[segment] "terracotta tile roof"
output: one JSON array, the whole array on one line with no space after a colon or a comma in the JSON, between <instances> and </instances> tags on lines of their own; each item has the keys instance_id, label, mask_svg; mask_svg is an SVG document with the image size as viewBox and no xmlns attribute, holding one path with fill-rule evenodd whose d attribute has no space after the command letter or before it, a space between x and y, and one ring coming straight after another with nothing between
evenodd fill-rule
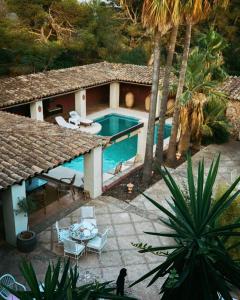
<instances>
[{"instance_id":1,"label":"terracotta tile roof","mask_svg":"<svg viewBox=\"0 0 240 300\"><path fill-rule=\"evenodd\" d=\"M45 172L61 164L89 151L98 146L108 144L108 139L96 136L93 136L81 133L75 130L67 129L42 121L36 121L31 119L0 111L0 189L3 189L41 173Z\"/></svg>"},{"instance_id":2,"label":"terracotta tile roof","mask_svg":"<svg viewBox=\"0 0 240 300\"><path fill-rule=\"evenodd\" d=\"M0 79L0 108L26 102L29 102L63 93L66 93L81 89L92 87L101 84L108 83L114 81L120 81L151 85L152 68L147 66L142 66L127 64L117 64L105 62L93 64L63 69L55 70L39 73ZM160 73L160 78L163 78L163 69Z\"/></svg>"},{"instance_id":3,"label":"terracotta tile roof","mask_svg":"<svg viewBox=\"0 0 240 300\"><path fill-rule=\"evenodd\" d=\"M235 100L239 100L240 102L240 77L235 76L231 76L226 79L221 86L220 89L222 92L226 93L226 94L229 98L230 99Z\"/></svg>"}]
</instances>

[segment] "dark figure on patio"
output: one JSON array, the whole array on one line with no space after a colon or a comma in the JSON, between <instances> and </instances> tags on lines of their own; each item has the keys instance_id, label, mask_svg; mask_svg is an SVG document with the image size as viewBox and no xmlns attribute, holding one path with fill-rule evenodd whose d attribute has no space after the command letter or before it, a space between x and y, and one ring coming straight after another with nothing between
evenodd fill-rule
<instances>
[{"instance_id":1,"label":"dark figure on patio","mask_svg":"<svg viewBox=\"0 0 240 300\"><path fill-rule=\"evenodd\" d=\"M117 295L124 296L124 290L125 278L127 274L127 270L126 268L122 268L120 271L119 275L116 282L117 288Z\"/></svg>"}]
</instances>

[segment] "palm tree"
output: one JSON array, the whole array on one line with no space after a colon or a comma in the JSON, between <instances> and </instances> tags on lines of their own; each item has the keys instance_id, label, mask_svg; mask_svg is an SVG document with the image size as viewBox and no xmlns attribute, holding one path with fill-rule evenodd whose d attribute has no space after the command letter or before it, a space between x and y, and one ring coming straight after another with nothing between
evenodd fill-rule
<instances>
[{"instance_id":1,"label":"palm tree","mask_svg":"<svg viewBox=\"0 0 240 300\"><path fill-rule=\"evenodd\" d=\"M227 104L222 101L219 101L219 99L214 99L215 98L212 99L206 103L203 109L203 123L201 127L202 142L205 144L213 143L217 143L218 144L227 142L229 140L230 132L230 125L225 113L226 111Z\"/></svg>"},{"instance_id":2,"label":"palm tree","mask_svg":"<svg viewBox=\"0 0 240 300\"><path fill-rule=\"evenodd\" d=\"M142 18L142 22L145 27L149 28L154 31L155 36L154 43L154 58L152 78L151 98L148 122L148 131L146 145L146 149L144 161L143 176L143 181L147 183L151 180L151 176L153 160L154 131L155 127L156 108L158 95L159 78L160 66L160 41L162 36L170 29L172 22L172 8L176 11L178 10L178 6L171 3L178 3L178 1L164 0L157 1L155 0L145 0L143 5Z\"/></svg>"},{"instance_id":3,"label":"palm tree","mask_svg":"<svg viewBox=\"0 0 240 300\"><path fill-rule=\"evenodd\" d=\"M185 1L183 5L184 18L186 23L186 29L184 47L180 72L177 91L175 103L175 107L173 116L171 136L170 138L168 151L167 156L167 160L169 164L174 163L176 158L176 150L178 130L179 123L180 107L180 101L183 91L187 66L189 50L190 46L192 25L193 25L204 19L208 17L209 13L217 6L221 6L226 7L228 4L229 0L218 0L214 1L208 0L196 0L192 1Z\"/></svg>"},{"instance_id":4,"label":"palm tree","mask_svg":"<svg viewBox=\"0 0 240 300\"><path fill-rule=\"evenodd\" d=\"M186 28L185 38L184 45L184 50L182 58L182 63L180 72L178 85L175 103L173 118L172 123L172 127L171 134L169 142L169 146L167 155L167 159L168 163L172 163L175 161L176 153L176 145L178 130L178 124L180 109L179 100L180 102L180 97L182 93L183 89L185 76L187 65L188 56L189 52L191 36L191 29L192 25L193 24L189 23Z\"/></svg>"},{"instance_id":5,"label":"palm tree","mask_svg":"<svg viewBox=\"0 0 240 300\"><path fill-rule=\"evenodd\" d=\"M144 195L161 213L161 220L167 229L163 232L144 232L149 235L161 237L162 239L166 238L163 244L153 246L143 243L133 244L138 248L140 253L150 253L156 256L161 256L165 258L159 265L136 281L132 285L136 284L151 276L148 286L154 284L160 277L164 277L164 282L161 288L162 300L219 300L221 295L224 300L231 300L230 291L231 287L240 288L240 266L233 259L230 254L230 250L239 247L239 242L235 243L228 247L225 243L226 238L236 237L240 236L240 225L239 218L230 221L222 225L218 223L228 207L232 205L240 193L240 190L235 189L240 181L240 176L215 200L213 196L215 183L219 166L220 156L211 162L211 166L205 179L205 171L204 160L200 161L196 173L198 178L194 178L191 158L188 156L187 175L187 182L185 186L179 186L167 169L162 170L161 174L171 194L170 200L168 201L169 209L145 195Z\"/></svg>"},{"instance_id":6,"label":"palm tree","mask_svg":"<svg viewBox=\"0 0 240 300\"><path fill-rule=\"evenodd\" d=\"M190 145L190 141L192 142L194 148L199 149L201 144L202 132L202 128L204 120L204 116L203 109L207 102L212 100L213 98L224 103L225 99L225 96L217 90L220 81L224 79L226 75L224 70L222 67L224 62L222 56L222 50L227 46L223 38L212 29L206 34L200 36L199 43L200 48L196 47L191 51L188 61L188 65L185 78L185 88L181 97L180 118L179 122L180 126L180 136L178 146L178 157L188 151Z\"/></svg>"},{"instance_id":7,"label":"palm tree","mask_svg":"<svg viewBox=\"0 0 240 300\"><path fill-rule=\"evenodd\" d=\"M158 165L161 165L163 160L163 144L164 136L165 116L167 108L167 102L169 93L169 89L170 77L173 59L175 48L178 30L178 24L174 26L173 27L171 33L168 52L166 65L165 67L165 71L162 89L162 96L160 104L159 123L158 134L158 138L155 156L157 161Z\"/></svg>"}]
</instances>

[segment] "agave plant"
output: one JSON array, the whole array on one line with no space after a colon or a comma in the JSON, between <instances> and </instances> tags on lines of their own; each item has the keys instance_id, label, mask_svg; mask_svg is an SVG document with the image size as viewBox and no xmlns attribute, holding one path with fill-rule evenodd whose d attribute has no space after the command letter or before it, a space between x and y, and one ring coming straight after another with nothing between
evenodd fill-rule
<instances>
[{"instance_id":1,"label":"agave plant","mask_svg":"<svg viewBox=\"0 0 240 300\"><path fill-rule=\"evenodd\" d=\"M160 277L168 276L161 288L162 299L167 300L181 299L208 300L220 299L220 295L226 300L231 300L230 291L230 285L240 289L240 266L235 263L230 256L224 242L225 237L240 236L240 232L235 230L240 228L240 223L231 223L223 226L219 225L218 220L226 209L231 205L238 195L240 191L235 192L234 189L240 180L240 176L219 198L217 202L213 200L213 190L219 166L220 155L212 161L212 163L205 179L204 160L199 162L196 183L194 178L191 158L188 157L186 190L179 187L167 169L161 171L162 176L171 193L171 201L167 201L170 208L166 208L146 195L144 196L163 213L167 218L161 218L162 222L169 228L164 232L144 232L147 234L168 238L169 244L165 246L153 246L138 244L134 245L140 249L139 253L145 253L149 252L158 255L166 254L165 261L132 284L134 285L153 275L148 285L152 285Z\"/></svg>"},{"instance_id":2,"label":"agave plant","mask_svg":"<svg viewBox=\"0 0 240 300\"><path fill-rule=\"evenodd\" d=\"M17 291L7 288L10 292L21 300L50 300L54 299L61 300L90 300L102 298L107 299L123 299L136 300L136 298L113 295L114 288L109 286L110 282L100 283L96 281L85 285L77 286L79 275L77 266L71 267L69 259L62 264L60 258L55 265L50 263L49 264L46 272L44 281L40 284L37 278L36 273L31 263L23 260L19 268L29 287L29 291Z\"/></svg>"}]
</instances>

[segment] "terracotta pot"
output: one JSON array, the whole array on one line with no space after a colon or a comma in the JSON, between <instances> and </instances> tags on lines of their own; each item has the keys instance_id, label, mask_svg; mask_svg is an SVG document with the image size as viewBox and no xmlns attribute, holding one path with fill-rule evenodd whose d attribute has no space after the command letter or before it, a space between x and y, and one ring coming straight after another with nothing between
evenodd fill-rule
<instances>
[{"instance_id":1,"label":"terracotta pot","mask_svg":"<svg viewBox=\"0 0 240 300\"><path fill-rule=\"evenodd\" d=\"M130 92L128 92L125 96L125 104L127 108L132 108L134 104L134 94Z\"/></svg>"},{"instance_id":2,"label":"terracotta pot","mask_svg":"<svg viewBox=\"0 0 240 300\"><path fill-rule=\"evenodd\" d=\"M150 109L150 95L148 95L145 99L145 107L146 111L149 111Z\"/></svg>"},{"instance_id":3,"label":"terracotta pot","mask_svg":"<svg viewBox=\"0 0 240 300\"><path fill-rule=\"evenodd\" d=\"M167 107L167 114L169 114L173 113L174 108L175 100L174 98L170 98L169 100L168 98Z\"/></svg>"},{"instance_id":4,"label":"terracotta pot","mask_svg":"<svg viewBox=\"0 0 240 300\"><path fill-rule=\"evenodd\" d=\"M35 249L37 242L36 233L32 231L23 231L17 235L17 249L22 252L27 253L32 251Z\"/></svg>"}]
</instances>

